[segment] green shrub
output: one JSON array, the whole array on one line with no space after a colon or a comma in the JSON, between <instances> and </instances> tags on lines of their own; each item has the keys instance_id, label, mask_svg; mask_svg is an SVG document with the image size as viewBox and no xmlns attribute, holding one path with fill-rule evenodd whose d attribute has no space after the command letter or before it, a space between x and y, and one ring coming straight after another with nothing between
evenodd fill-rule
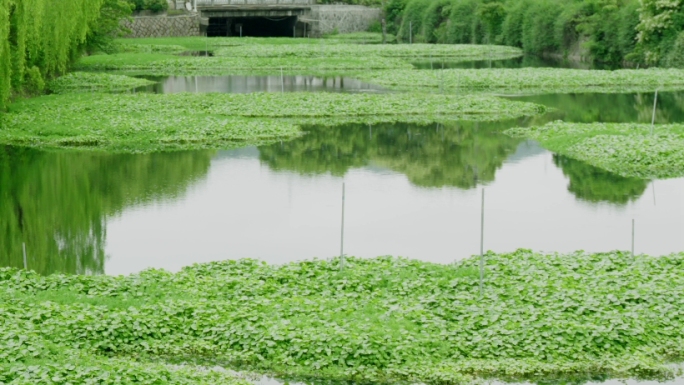
<instances>
[{"instance_id":1,"label":"green shrub","mask_svg":"<svg viewBox=\"0 0 684 385\"><path fill-rule=\"evenodd\" d=\"M146 9L155 12L162 12L167 10L168 8L168 4L166 0L145 0L145 5Z\"/></svg>"},{"instance_id":2,"label":"green shrub","mask_svg":"<svg viewBox=\"0 0 684 385\"><path fill-rule=\"evenodd\" d=\"M418 42L422 40L421 38L415 39L423 31L421 30L425 11L430 7L432 0L410 0L404 10L400 28L397 33L397 40L401 42L410 42L408 41Z\"/></svg>"},{"instance_id":3,"label":"green shrub","mask_svg":"<svg viewBox=\"0 0 684 385\"><path fill-rule=\"evenodd\" d=\"M679 35L673 46L669 51L664 59L663 64L668 67L684 68L684 31L679 33Z\"/></svg>"},{"instance_id":4,"label":"green shrub","mask_svg":"<svg viewBox=\"0 0 684 385\"><path fill-rule=\"evenodd\" d=\"M554 38L555 22L559 15L561 9L557 4L547 0L540 0L532 3L532 4L525 14L523 21L522 36L523 50L528 53L539 54L556 51L559 47L558 43Z\"/></svg>"},{"instance_id":5,"label":"green shrub","mask_svg":"<svg viewBox=\"0 0 684 385\"><path fill-rule=\"evenodd\" d=\"M451 5L447 29L447 41L450 43L465 44L478 42L477 29L477 19L476 12L479 4L479 0L464 0L460 1L456 1Z\"/></svg>"},{"instance_id":6,"label":"green shrub","mask_svg":"<svg viewBox=\"0 0 684 385\"><path fill-rule=\"evenodd\" d=\"M448 14L445 15L445 10L449 11L452 0L434 0L424 11L421 34L423 35L423 41L430 43L444 42L443 29L439 29L446 21Z\"/></svg>"},{"instance_id":7,"label":"green shrub","mask_svg":"<svg viewBox=\"0 0 684 385\"><path fill-rule=\"evenodd\" d=\"M529 1L522 0L517 2L509 3L505 19L502 24L502 40L503 44L518 47L523 47L522 39L523 25L525 14L529 6Z\"/></svg>"},{"instance_id":8,"label":"green shrub","mask_svg":"<svg viewBox=\"0 0 684 385\"><path fill-rule=\"evenodd\" d=\"M34 66L26 70L25 82L25 86L28 91L32 93L40 93L45 90L46 84L41 73L39 67Z\"/></svg>"}]
</instances>

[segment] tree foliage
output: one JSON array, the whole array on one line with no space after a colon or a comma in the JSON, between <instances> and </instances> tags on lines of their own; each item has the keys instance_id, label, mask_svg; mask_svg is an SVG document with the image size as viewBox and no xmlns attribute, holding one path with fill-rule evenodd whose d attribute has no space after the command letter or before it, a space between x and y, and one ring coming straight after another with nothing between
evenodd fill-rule
<instances>
[{"instance_id":1,"label":"tree foliage","mask_svg":"<svg viewBox=\"0 0 684 385\"><path fill-rule=\"evenodd\" d=\"M44 89L46 80L65 73L70 63L79 57L85 47L104 49L120 33L119 20L123 17L130 15L131 9L127 1L121 0L61 0L57 2L49 0L0 0L0 110L5 108L12 93L37 93Z\"/></svg>"},{"instance_id":2,"label":"tree foliage","mask_svg":"<svg viewBox=\"0 0 684 385\"><path fill-rule=\"evenodd\" d=\"M413 33L412 41L452 43L492 43L516 46L531 54L559 54L619 65L627 61L640 63L666 65L674 61L667 59L675 49L678 35L684 27L684 8L680 0L436 0L395 0L387 3L386 11L391 32L396 32L400 41L408 41L409 24Z\"/></svg>"}]
</instances>

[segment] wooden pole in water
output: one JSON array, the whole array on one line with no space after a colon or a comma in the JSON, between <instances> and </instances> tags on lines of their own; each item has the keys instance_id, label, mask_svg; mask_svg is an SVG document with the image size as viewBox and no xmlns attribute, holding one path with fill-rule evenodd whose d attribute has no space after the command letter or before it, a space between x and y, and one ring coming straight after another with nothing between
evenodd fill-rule
<instances>
[{"instance_id":1,"label":"wooden pole in water","mask_svg":"<svg viewBox=\"0 0 684 385\"><path fill-rule=\"evenodd\" d=\"M345 183L343 183L342 190L342 204L341 227L341 238L340 265L340 269L343 270L344 268L344 230L345 208Z\"/></svg>"},{"instance_id":2,"label":"wooden pole in water","mask_svg":"<svg viewBox=\"0 0 684 385\"><path fill-rule=\"evenodd\" d=\"M631 253L633 259L634 257L634 253L635 235L635 219L632 219L632 234Z\"/></svg>"},{"instance_id":3,"label":"wooden pole in water","mask_svg":"<svg viewBox=\"0 0 684 385\"><path fill-rule=\"evenodd\" d=\"M481 214L481 227L480 250L480 299L483 295L484 265L484 254L483 250L484 234L484 219L485 197L485 190L483 187L482 191Z\"/></svg>"},{"instance_id":4,"label":"wooden pole in water","mask_svg":"<svg viewBox=\"0 0 684 385\"><path fill-rule=\"evenodd\" d=\"M658 91L656 88L654 99L654 104L652 116L652 120L651 135L655 134L654 133L654 128L656 113L657 101L658 95Z\"/></svg>"},{"instance_id":5,"label":"wooden pole in water","mask_svg":"<svg viewBox=\"0 0 684 385\"><path fill-rule=\"evenodd\" d=\"M22 243L23 254L23 258L24 270L28 270L27 261L26 244L24 243Z\"/></svg>"}]
</instances>

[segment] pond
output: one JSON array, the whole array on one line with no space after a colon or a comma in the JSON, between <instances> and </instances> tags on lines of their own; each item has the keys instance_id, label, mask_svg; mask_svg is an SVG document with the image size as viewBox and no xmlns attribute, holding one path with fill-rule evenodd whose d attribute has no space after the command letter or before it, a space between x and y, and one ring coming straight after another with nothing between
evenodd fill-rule
<instances>
[{"instance_id":1,"label":"pond","mask_svg":"<svg viewBox=\"0 0 684 385\"><path fill-rule=\"evenodd\" d=\"M620 177L575 160L550 153L536 143L502 135L503 129L560 119L576 122L650 122L653 103L652 94L562 94L519 96L513 98L544 104L555 109L544 116L503 122L417 125L413 124L351 125L336 127L305 127L306 134L294 140L267 146L220 151L194 151L150 154L113 154L94 152L46 151L12 147L0 148L1 237L0 265L22 267L22 243L26 243L28 267L43 273L129 274L153 267L175 271L188 264L231 258L255 258L274 263L335 256L340 254L342 183L346 185L344 254L360 256L398 255L446 264L480 252L481 187L485 188L484 249L502 253L520 248L564 252L582 249L589 251L630 250L633 219L635 223L635 252L659 255L684 250L684 178L654 181ZM280 76L166 77L151 92L226 92L283 91ZM286 91L378 91L375 87L344 77L287 76L285 80ZM656 118L657 123L680 122L684 119L684 92L660 93Z\"/></svg>"},{"instance_id":2,"label":"pond","mask_svg":"<svg viewBox=\"0 0 684 385\"><path fill-rule=\"evenodd\" d=\"M510 68L545 67L562 68L585 69L618 69L614 65L595 63L590 63L573 61L561 58L531 56L528 55L515 58L499 60L484 60L454 61L447 58L441 59L436 58L425 60L415 61L410 64L419 69L432 69L453 68L472 69L495 68Z\"/></svg>"},{"instance_id":3,"label":"pond","mask_svg":"<svg viewBox=\"0 0 684 385\"><path fill-rule=\"evenodd\" d=\"M246 93L257 92L382 92L381 87L362 82L353 78L341 76L275 75L270 76L236 75L226 76L185 76L145 77L158 83L149 86L138 88L137 92L169 93L194 92Z\"/></svg>"}]
</instances>

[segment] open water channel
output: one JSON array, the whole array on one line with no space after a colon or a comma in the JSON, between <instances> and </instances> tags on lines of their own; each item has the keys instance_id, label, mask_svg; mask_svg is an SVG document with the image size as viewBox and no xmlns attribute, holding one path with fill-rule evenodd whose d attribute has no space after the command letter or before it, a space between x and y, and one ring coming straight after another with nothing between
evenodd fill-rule
<instances>
[{"instance_id":1,"label":"open water channel","mask_svg":"<svg viewBox=\"0 0 684 385\"><path fill-rule=\"evenodd\" d=\"M29 267L43 273L131 274L152 267L175 271L192 263L237 258L254 258L274 263L339 256L342 183L346 184L346 214L344 254L365 257L391 254L446 264L479 253L481 192L485 188L484 249L503 253L520 248L557 252L630 250L633 218L636 224L635 252L661 255L684 250L684 178L654 181L620 177L547 151L534 142L502 136L502 129L560 119L578 122L650 122L653 99L652 94L573 94L516 97L558 109L544 117L491 123L464 122L454 126L397 124L348 126L332 128L306 127L307 134L297 139L268 146L216 151L194 151L152 154L112 154L92 152L48 151L11 147L0 148L0 191L3 195L0 210L0 265L22 266L21 243L27 244ZM146 91L155 92L183 92L326 91L377 92L381 89L352 79L338 77L288 76L283 83L280 76L229 76L225 77L168 77ZM657 123L680 122L684 119L684 93L660 93Z\"/></svg>"}]
</instances>

